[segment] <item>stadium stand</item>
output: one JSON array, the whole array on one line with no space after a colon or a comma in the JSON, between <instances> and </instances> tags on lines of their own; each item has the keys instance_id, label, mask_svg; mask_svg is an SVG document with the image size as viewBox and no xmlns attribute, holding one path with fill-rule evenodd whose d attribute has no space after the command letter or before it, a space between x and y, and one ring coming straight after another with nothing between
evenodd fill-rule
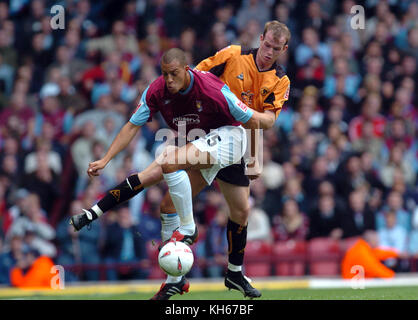
<instances>
[{"instance_id":1,"label":"stadium stand","mask_svg":"<svg viewBox=\"0 0 418 320\"><path fill-rule=\"evenodd\" d=\"M158 268L156 247L147 238L145 259L133 259L135 239L122 244L121 255L106 265L106 230L118 220L123 210L129 210L134 226L156 231L155 204L143 193L128 203L126 207L107 212L97 223L97 262L89 261L80 246L94 235L87 230L78 234L69 229L61 231L67 235L64 243L56 233L61 222L69 218L72 206L91 207L109 187L150 164L158 145L154 135L166 125L158 117L145 125L130 146L118 156L99 178L88 180L84 172L89 162L101 156L124 122L128 120L136 105L136 101L150 82L160 75L159 60L164 50L176 46L185 50L191 67L230 44L239 44L246 48L257 47L265 21L276 19L287 24L292 33L289 49L278 61L291 81L290 95L273 128L264 133L264 148L268 150L265 174L251 183L253 206L268 218L272 238L248 241L245 262L246 273L251 276L341 275L341 262L346 251L367 231L375 231L387 244L398 247L399 257L389 267L396 272L418 272L418 190L418 5L417 1L322 0L318 1L269 0L197 1L186 0L60 1L65 13L64 29L51 29L51 8L57 1L43 0L24 1L0 0L0 284L11 285L9 274L17 265L31 267L25 253L35 249L66 268L67 281L107 280L109 270L119 270L119 279L164 279L164 273ZM225 265L225 259L209 257L204 244L207 232L222 198L216 184L209 190L204 190L195 201L195 217L202 232L198 243L193 249L197 258L191 277L219 276ZM350 9L355 3L365 8L365 29L353 29ZM40 225L50 226L53 232L41 231L37 230ZM207 267L215 265L221 268L210 274ZM27 227L22 228L21 217L28 220ZM163 193L167 187L162 183L157 186ZM139 274L129 272L139 268L145 271ZM314 234L310 228L311 217L315 225Z\"/></svg>"},{"instance_id":2,"label":"stadium stand","mask_svg":"<svg viewBox=\"0 0 418 320\"><path fill-rule=\"evenodd\" d=\"M273 244L273 263L274 269L273 274L279 276L302 276L306 274L307 248L307 241L280 241Z\"/></svg>"}]
</instances>

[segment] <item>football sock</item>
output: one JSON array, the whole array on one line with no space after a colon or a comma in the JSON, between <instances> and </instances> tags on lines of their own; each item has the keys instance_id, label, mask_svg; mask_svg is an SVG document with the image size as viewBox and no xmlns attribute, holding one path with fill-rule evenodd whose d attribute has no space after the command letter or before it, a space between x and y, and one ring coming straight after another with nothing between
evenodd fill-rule
<instances>
[{"instance_id":1,"label":"football sock","mask_svg":"<svg viewBox=\"0 0 418 320\"><path fill-rule=\"evenodd\" d=\"M140 181L137 174L135 174L130 176L121 183L110 190L106 194L100 201L89 210L93 216L93 220L98 218L100 216L105 212L128 200L132 198L139 193L144 190Z\"/></svg>"},{"instance_id":2,"label":"football sock","mask_svg":"<svg viewBox=\"0 0 418 320\"><path fill-rule=\"evenodd\" d=\"M92 213L93 219L97 219L96 218L101 216L103 213L103 211L99 208L97 204L95 205L90 209L88 210Z\"/></svg>"},{"instance_id":3,"label":"football sock","mask_svg":"<svg viewBox=\"0 0 418 320\"><path fill-rule=\"evenodd\" d=\"M183 276L177 276L179 277L168 275L167 274L167 278L165 282L168 283L177 283L181 281L182 277Z\"/></svg>"},{"instance_id":4,"label":"football sock","mask_svg":"<svg viewBox=\"0 0 418 320\"><path fill-rule=\"evenodd\" d=\"M161 213L160 217L161 219L161 238L163 242L168 240L171 238L172 234L176 228L177 229L180 225L180 221L179 217L177 213L171 213L169 214Z\"/></svg>"},{"instance_id":5,"label":"football sock","mask_svg":"<svg viewBox=\"0 0 418 320\"><path fill-rule=\"evenodd\" d=\"M191 186L189 178L187 174L184 170L180 170L175 172L163 174L165 180L166 180L173 203L179 216L180 222L180 226L179 230L181 234L186 235L192 235L195 231L195 225L193 215L192 192Z\"/></svg>"},{"instance_id":6,"label":"football sock","mask_svg":"<svg viewBox=\"0 0 418 320\"><path fill-rule=\"evenodd\" d=\"M169 214L161 213L161 238L163 242L169 240L174 230L178 228L180 225L180 221L179 217L177 213L171 213ZM166 283L176 283L180 281L181 281L182 277L181 276L177 277L169 275L167 275Z\"/></svg>"},{"instance_id":7,"label":"football sock","mask_svg":"<svg viewBox=\"0 0 418 320\"><path fill-rule=\"evenodd\" d=\"M233 272L240 272L242 271L242 267L240 264L239 266L232 264L229 262L228 263L228 270L232 271Z\"/></svg>"},{"instance_id":8,"label":"football sock","mask_svg":"<svg viewBox=\"0 0 418 320\"><path fill-rule=\"evenodd\" d=\"M234 222L229 219L227 225L228 254L228 259L229 263L228 268L232 271L240 271L240 269L243 264L244 256L244 252L246 244L247 236L247 226L243 226Z\"/></svg>"}]
</instances>

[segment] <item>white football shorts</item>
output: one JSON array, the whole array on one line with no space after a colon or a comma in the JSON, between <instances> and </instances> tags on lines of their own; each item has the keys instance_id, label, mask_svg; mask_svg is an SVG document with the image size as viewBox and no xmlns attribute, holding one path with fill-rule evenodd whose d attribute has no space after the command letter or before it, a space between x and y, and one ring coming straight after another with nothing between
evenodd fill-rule
<instances>
[{"instance_id":1,"label":"white football shorts","mask_svg":"<svg viewBox=\"0 0 418 320\"><path fill-rule=\"evenodd\" d=\"M206 135L192 142L201 152L208 152L214 160L213 165L209 168L201 170L202 175L208 184L209 185L213 182L219 170L236 163L240 163L241 159L244 155L247 147L247 136L244 128L241 126L225 126L212 130Z\"/></svg>"}]
</instances>

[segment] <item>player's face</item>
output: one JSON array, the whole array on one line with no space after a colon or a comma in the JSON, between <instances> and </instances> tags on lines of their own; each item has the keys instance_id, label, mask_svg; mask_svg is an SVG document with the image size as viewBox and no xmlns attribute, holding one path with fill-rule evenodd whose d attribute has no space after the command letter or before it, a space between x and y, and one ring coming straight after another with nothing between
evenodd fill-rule
<instances>
[{"instance_id":1,"label":"player's face","mask_svg":"<svg viewBox=\"0 0 418 320\"><path fill-rule=\"evenodd\" d=\"M273 31L267 31L265 36L261 35L260 38L260 45L257 56L257 60L261 65L262 69L270 68L282 53L287 50L288 46L284 37L280 37L279 39L273 37Z\"/></svg>"},{"instance_id":2,"label":"player's face","mask_svg":"<svg viewBox=\"0 0 418 320\"><path fill-rule=\"evenodd\" d=\"M177 60L173 60L171 63L165 64L163 63L161 64L162 74L166 84L168 91L173 94L186 89L188 85L188 66L182 66Z\"/></svg>"}]
</instances>

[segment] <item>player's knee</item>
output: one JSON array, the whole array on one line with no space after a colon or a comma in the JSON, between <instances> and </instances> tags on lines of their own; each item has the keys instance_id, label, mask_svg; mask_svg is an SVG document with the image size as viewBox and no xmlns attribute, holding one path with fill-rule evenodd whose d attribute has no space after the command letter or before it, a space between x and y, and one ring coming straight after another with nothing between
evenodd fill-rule
<instances>
[{"instance_id":1,"label":"player's knee","mask_svg":"<svg viewBox=\"0 0 418 320\"><path fill-rule=\"evenodd\" d=\"M161 164L160 164L162 172L165 174L167 173L171 173L176 171L179 170L178 162L175 154L173 153L167 153L163 158Z\"/></svg>"},{"instance_id":2,"label":"player's knee","mask_svg":"<svg viewBox=\"0 0 418 320\"><path fill-rule=\"evenodd\" d=\"M160 205L160 212L163 213L172 213L176 212L176 210L173 204L170 196L165 196L162 201Z\"/></svg>"},{"instance_id":3,"label":"player's knee","mask_svg":"<svg viewBox=\"0 0 418 320\"><path fill-rule=\"evenodd\" d=\"M246 225L248 221L248 219L250 212L250 206L248 205L241 205L243 206L239 206L232 208L230 208L230 219L234 222L241 225Z\"/></svg>"},{"instance_id":4,"label":"player's knee","mask_svg":"<svg viewBox=\"0 0 418 320\"><path fill-rule=\"evenodd\" d=\"M153 168L147 167L144 171L140 172L137 174L139 179L144 187L145 188L146 188L155 184L159 182L163 179L162 172L160 167L151 167Z\"/></svg>"},{"instance_id":5,"label":"player's knee","mask_svg":"<svg viewBox=\"0 0 418 320\"><path fill-rule=\"evenodd\" d=\"M168 162L164 162L161 166L162 172L165 174L174 172L178 170L177 166L174 164Z\"/></svg>"}]
</instances>

